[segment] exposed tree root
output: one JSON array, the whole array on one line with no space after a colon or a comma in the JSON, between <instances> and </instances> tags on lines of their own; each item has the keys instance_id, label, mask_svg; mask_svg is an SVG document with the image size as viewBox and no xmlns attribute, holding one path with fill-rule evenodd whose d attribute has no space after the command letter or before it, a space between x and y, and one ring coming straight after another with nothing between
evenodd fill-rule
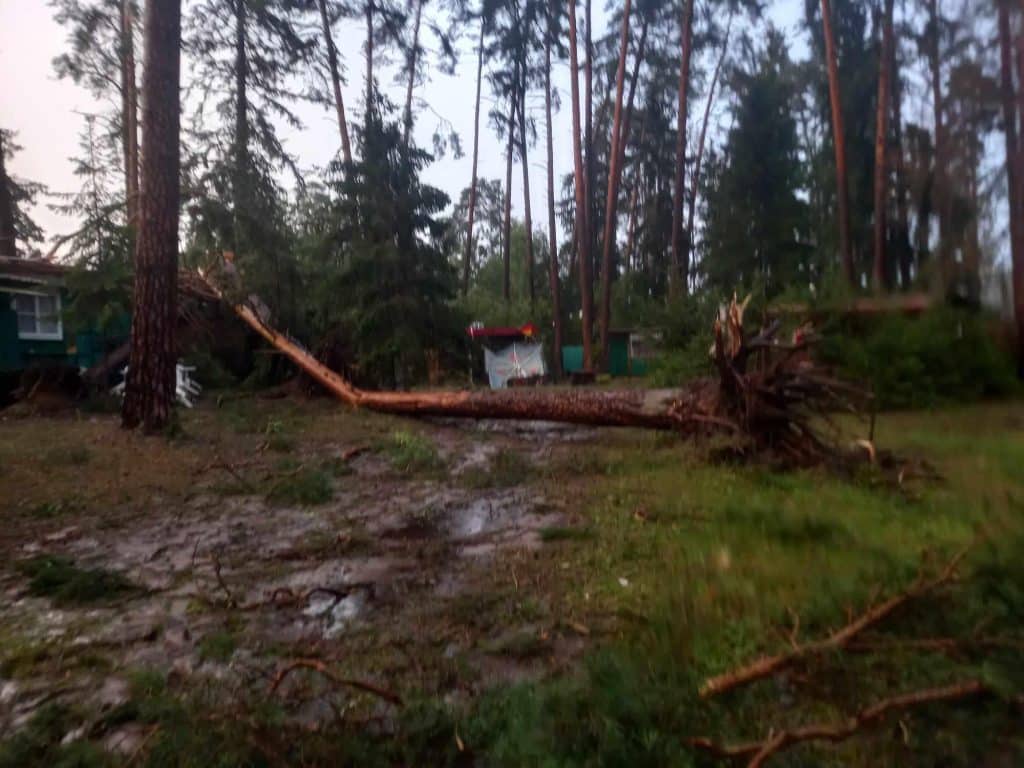
<instances>
[{"instance_id":1,"label":"exposed tree root","mask_svg":"<svg viewBox=\"0 0 1024 768\"><path fill-rule=\"evenodd\" d=\"M286 678L293 672L300 669L315 671L337 686L357 689L374 695L397 706L401 706L403 702L402 698L397 694L371 683L356 679L340 677L330 670L322 660L305 658L292 660L279 670L273 679L269 689L269 694L273 696Z\"/></svg>"},{"instance_id":2,"label":"exposed tree root","mask_svg":"<svg viewBox=\"0 0 1024 768\"><path fill-rule=\"evenodd\" d=\"M884 699L862 709L846 720L830 723L817 723L790 730L772 733L763 741L736 744L721 744L707 738L693 738L689 740L689 745L723 758L749 758L748 768L760 768L774 755L797 744L814 741L841 742L878 723L889 713L932 703L962 700L991 692L990 688L978 680L969 680L945 686L914 691Z\"/></svg>"},{"instance_id":3,"label":"exposed tree root","mask_svg":"<svg viewBox=\"0 0 1024 768\"><path fill-rule=\"evenodd\" d=\"M803 645L798 644L792 639L793 648L788 652L760 658L738 669L707 679L700 689L700 695L705 698L721 694L746 684L769 676L805 658L844 648L863 631L877 624L904 605L955 580L957 568L973 544L968 547L960 551L945 567L938 576L932 579L918 578L910 588L870 608L854 620L824 639Z\"/></svg>"}]
</instances>

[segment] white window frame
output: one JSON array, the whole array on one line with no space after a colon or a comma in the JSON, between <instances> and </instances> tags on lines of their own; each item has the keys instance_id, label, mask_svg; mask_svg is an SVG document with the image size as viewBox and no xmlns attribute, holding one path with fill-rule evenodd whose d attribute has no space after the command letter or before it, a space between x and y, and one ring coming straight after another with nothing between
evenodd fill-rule
<instances>
[{"instance_id":1,"label":"white window frame","mask_svg":"<svg viewBox=\"0 0 1024 768\"><path fill-rule=\"evenodd\" d=\"M59 292L33 291L18 289L4 289L12 295L11 308L17 315L15 295L26 295L36 297L54 298L57 327L56 332L24 332L18 329L18 338L22 340L37 341L62 341L64 337L63 333L61 296ZM38 301L36 301L36 308L37 328L39 319Z\"/></svg>"}]
</instances>

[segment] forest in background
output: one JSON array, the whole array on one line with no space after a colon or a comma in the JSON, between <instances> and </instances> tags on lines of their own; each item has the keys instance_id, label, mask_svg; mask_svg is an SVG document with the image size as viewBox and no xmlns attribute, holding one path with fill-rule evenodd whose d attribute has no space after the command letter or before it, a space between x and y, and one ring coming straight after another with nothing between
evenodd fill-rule
<instances>
[{"instance_id":1,"label":"forest in background","mask_svg":"<svg viewBox=\"0 0 1024 768\"><path fill-rule=\"evenodd\" d=\"M183 7L182 264L195 267L213 254L232 252L250 290L267 302L279 326L329 358L341 359L358 380L377 386L407 386L425 378L427 350L459 367L467 322L535 322L545 330L556 369L562 343L583 344L587 367L602 367L610 327L638 326L665 330L669 377L693 367L713 305L734 291L753 293L761 303L781 297L818 302L852 294L921 291L960 307L979 308L986 287L1002 301L1011 292L994 268L1009 255L1016 266L1018 321L1024 320L1021 215L1022 154L1017 135L1024 116L1024 12L1019 3L806 1L804 16L810 55L794 60L790 41L765 18L765 2L628 2L608 9L606 29L594 28L594 8L518 0L454 3L305 0L196 0ZM25 255L52 249L77 266L69 317L83 323L110 322L130 311L132 258L139 190L141 14L135 3L119 0L54 0L54 14L67 31L67 49L54 60L55 73L87 87L108 110L87 118L76 166L82 189L53 203L81 220L81 227L58 243L45 243L26 209L47 190L5 173L0 209L4 250ZM457 201L420 180L424 169L453 152L479 152L479 139L438 130L430 147L415 146L416 88L433 71L451 71L458 54L476 57L476 125L503 140L506 178L469 178ZM297 103L317 101L338 118L337 160L317 174L302 172L280 137L283 124L298 128ZM554 178L552 153L567 151L567 137L553 134L551 113L572 110L574 174ZM406 99L394 104L378 85L387 62L398 62ZM338 51L337 28L358 23L365 30L361 51ZM568 95L552 89L551 70L568 66L576 86ZM340 86L344 78L362 83L361 104L345 104ZM512 216L513 173L522 174L522 218ZM546 211L531 210L530 182L546 186ZM940 347L962 320L931 321ZM3 133L3 153L8 160L25 138ZM855 367L865 351L837 352ZM724 131L711 124L715 113L727 115ZM481 92L491 97L489 115L481 111Z\"/></svg>"}]
</instances>

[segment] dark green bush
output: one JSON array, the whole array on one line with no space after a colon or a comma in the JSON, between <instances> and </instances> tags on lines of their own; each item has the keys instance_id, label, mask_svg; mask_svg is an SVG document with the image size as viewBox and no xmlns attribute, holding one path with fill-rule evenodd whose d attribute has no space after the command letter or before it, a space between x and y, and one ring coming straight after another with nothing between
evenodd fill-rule
<instances>
[{"instance_id":1,"label":"dark green bush","mask_svg":"<svg viewBox=\"0 0 1024 768\"><path fill-rule=\"evenodd\" d=\"M880 408L913 408L928 407L941 403L974 401L986 397L1006 396L1017 390L1013 361L996 343L989 331L985 315L943 307L916 317L890 316L865 322L861 320L832 319L823 328L825 339L819 351L822 360L837 367L840 373L853 380L864 381L873 386Z\"/></svg>"}]
</instances>

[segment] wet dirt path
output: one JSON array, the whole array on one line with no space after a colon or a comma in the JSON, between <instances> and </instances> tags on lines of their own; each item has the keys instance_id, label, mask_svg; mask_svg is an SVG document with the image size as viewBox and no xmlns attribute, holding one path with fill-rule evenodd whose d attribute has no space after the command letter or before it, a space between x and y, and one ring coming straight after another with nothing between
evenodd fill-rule
<instances>
[{"instance_id":1,"label":"wet dirt path","mask_svg":"<svg viewBox=\"0 0 1024 768\"><path fill-rule=\"evenodd\" d=\"M0 669L0 731L16 731L43 703L68 700L102 713L127 700L129 671L154 668L184 687L213 679L227 691L262 689L290 659L325 658L342 672L394 691L455 698L471 696L489 686L561 669L580 653L587 639L558 615L556 548L545 544L545 533L575 525L567 500L553 485L535 482L576 445L595 439L592 431L539 424L437 423L417 427L417 440L437 458L427 471L403 471L379 440L341 436L303 441L299 430L285 477L308 465L333 462L329 501L309 505L272 503L265 492L264 466L249 458L203 460L184 494L149 494L120 507L117 516L99 521L67 516L36 528L9 557L16 561L43 555L65 557L81 568L100 568L120 574L144 591L116 601L74 605L30 595L24 575L5 570L0 587L5 606L0 637L5 661ZM291 675L276 691L296 719L313 724L337 714L330 692L304 675ZM128 733L114 733L111 748L129 752L137 741Z\"/></svg>"}]
</instances>

